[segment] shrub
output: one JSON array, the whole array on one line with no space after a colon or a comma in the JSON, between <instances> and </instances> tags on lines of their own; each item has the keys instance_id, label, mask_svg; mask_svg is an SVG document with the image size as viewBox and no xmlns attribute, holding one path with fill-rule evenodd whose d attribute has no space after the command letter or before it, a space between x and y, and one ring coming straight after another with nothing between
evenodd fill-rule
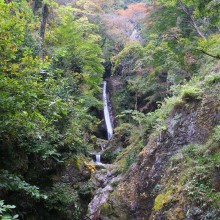
<instances>
[{"instance_id":1,"label":"shrub","mask_svg":"<svg viewBox=\"0 0 220 220\"><path fill-rule=\"evenodd\" d=\"M92 187L90 183L83 183L85 184L81 185L79 191L78 189L78 193L81 199L91 200L89 199L91 199L93 195L93 191Z\"/></svg>"},{"instance_id":2,"label":"shrub","mask_svg":"<svg viewBox=\"0 0 220 220\"><path fill-rule=\"evenodd\" d=\"M212 85L220 82L220 77L219 73L213 73L215 74L208 75L205 80L206 84L208 84L210 87Z\"/></svg>"},{"instance_id":3,"label":"shrub","mask_svg":"<svg viewBox=\"0 0 220 220\"><path fill-rule=\"evenodd\" d=\"M199 88L195 86L193 86L186 84L187 85L183 85L181 89L181 96L183 100L187 101L191 101L199 99L201 99L202 90Z\"/></svg>"},{"instance_id":4,"label":"shrub","mask_svg":"<svg viewBox=\"0 0 220 220\"><path fill-rule=\"evenodd\" d=\"M78 196L76 192L67 184L63 183L58 183L56 184L55 184L51 191L48 194L48 198L46 206L50 209L48 210L54 210L61 215L66 217L66 219L80 219L80 208L78 205Z\"/></svg>"},{"instance_id":5,"label":"shrub","mask_svg":"<svg viewBox=\"0 0 220 220\"><path fill-rule=\"evenodd\" d=\"M105 163L112 163L116 158L118 154L116 153L114 153L110 151L106 150L102 155L102 161Z\"/></svg>"},{"instance_id":6,"label":"shrub","mask_svg":"<svg viewBox=\"0 0 220 220\"><path fill-rule=\"evenodd\" d=\"M213 139L215 142L220 144L220 125L218 125L217 127L216 125L215 131L213 137Z\"/></svg>"},{"instance_id":7,"label":"shrub","mask_svg":"<svg viewBox=\"0 0 220 220\"><path fill-rule=\"evenodd\" d=\"M126 158L125 163L126 163L125 166L125 170L127 170L136 160L136 156L135 152L130 152Z\"/></svg>"},{"instance_id":8,"label":"shrub","mask_svg":"<svg viewBox=\"0 0 220 220\"><path fill-rule=\"evenodd\" d=\"M213 190L212 181L213 176L212 175L215 168L220 162L219 152L209 152L208 148L210 148L209 144L203 145L196 145L192 144L185 147L182 151L183 155L182 168L182 182L184 185L183 189L192 202L194 202L199 206L205 202L212 208L218 206L219 196L219 192L216 192Z\"/></svg>"},{"instance_id":9,"label":"shrub","mask_svg":"<svg viewBox=\"0 0 220 220\"><path fill-rule=\"evenodd\" d=\"M12 214L12 209L16 208L16 206L12 205L8 205L4 204L4 201L2 200L0 200L0 218L3 220L11 220L18 219L19 216L17 214L13 215Z\"/></svg>"}]
</instances>

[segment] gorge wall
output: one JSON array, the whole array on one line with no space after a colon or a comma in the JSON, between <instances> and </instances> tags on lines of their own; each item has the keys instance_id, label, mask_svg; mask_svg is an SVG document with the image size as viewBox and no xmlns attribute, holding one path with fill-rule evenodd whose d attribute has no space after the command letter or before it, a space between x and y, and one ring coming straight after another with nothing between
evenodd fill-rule
<instances>
[{"instance_id":1,"label":"gorge wall","mask_svg":"<svg viewBox=\"0 0 220 220\"><path fill-rule=\"evenodd\" d=\"M139 154L137 160L124 175L108 198L107 202L102 206L101 211L100 219L123 219L142 220L181 219L219 219L218 207L219 203L219 185L220 177L218 161L219 161L219 144L212 138L215 131L215 127L220 123L220 114L219 83L213 85L212 91L207 89L198 99L190 98L181 103L174 105L172 110L165 121L165 127L161 130L150 135L147 144ZM216 157L216 163L209 163L209 159ZM198 181L199 186L193 185L194 181ZM205 189L199 189L203 183ZM215 193L207 195L209 190ZM189 155L192 160L188 161Z\"/></svg>"}]
</instances>

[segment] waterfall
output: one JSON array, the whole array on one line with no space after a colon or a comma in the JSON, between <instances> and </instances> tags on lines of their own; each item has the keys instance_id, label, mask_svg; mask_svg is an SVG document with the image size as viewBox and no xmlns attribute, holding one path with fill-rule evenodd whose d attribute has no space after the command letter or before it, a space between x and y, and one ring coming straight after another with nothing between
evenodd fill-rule
<instances>
[{"instance_id":1,"label":"waterfall","mask_svg":"<svg viewBox=\"0 0 220 220\"><path fill-rule=\"evenodd\" d=\"M101 155L100 154L96 154L96 163L101 163Z\"/></svg>"},{"instance_id":2,"label":"waterfall","mask_svg":"<svg viewBox=\"0 0 220 220\"><path fill-rule=\"evenodd\" d=\"M106 92L107 82L105 81L103 81L103 94L104 110L104 117L106 125L107 130L108 140L110 140L112 138L113 134L113 130L110 118L110 115L108 107L107 93Z\"/></svg>"}]
</instances>

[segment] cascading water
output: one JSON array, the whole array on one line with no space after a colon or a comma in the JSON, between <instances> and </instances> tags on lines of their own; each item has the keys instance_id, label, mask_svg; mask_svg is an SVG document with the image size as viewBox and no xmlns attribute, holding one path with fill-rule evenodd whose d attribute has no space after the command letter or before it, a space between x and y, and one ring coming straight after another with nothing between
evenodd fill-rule
<instances>
[{"instance_id":1,"label":"cascading water","mask_svg":"<svg viewBox=\"0 0 220 220\"><path fill-rule=\"evenodd\" d=\"M100 154L96 154L96 163L101 163L101 155Z\"/></svg>"},{"instance_id":2,"label":"cascading water","mask_svg":"<svg viewBox=\"0 0 220 220\"><path fill-rule=\"evenodd\" d=\"M113 129L112 124L110 119L110 115L108 106L107 93L106 91L107 83L106 81L103 81L103 94L104 110L104 117L106 125L107 130L108 140L110 140L112 138L113 134Z\"/></svg>"},{"instance_id":3,"label":"cascading water","mask_svg":"<svg viewBox=\"0 0 220 220\"><path fill-rule=\"evenodd\" d=\"M109 195L113 190L112 184L116 182L117 182L116 176L115 176L113 172L113 167L115 167L111 164L102 164L101 161L101 152L98 152L100 153L95 154L96 158L96 165L99 166L107 170L104 173L102 168L99 172L98 170L94 176L94 178L95 178L99 188L95 191L93 199L90 202L88 206L88 213L89 219L93 220L97 219L98 214L101 206L106 203ZM103 80L103 93L104 113L104 118L106 125L107 133L107 137L109 141L112 137L113 135L113 127L111 122L109 108L108 103L107 90L106 92L107 82ZM102 144L101 149L103 151L105 146L103 145ZM100 184L103 185L104 183L104 187L100 187L99 183Z\"/></svg>"},{"instance_id":4,"label":"cascading water","mask_svg":"<svg viewBox=\"0 0 220 220\"><path fill-rule=\"evenodd\" d=\"M104 112L104 118L106 125L107 133L107 137L109 141L112 138L113 134L113 129L112 124L110 119L110 115L108 105L107 90L106 92L107 82L105 81L103 81L103 96ZM101 154L99 153L95 155L96 157L96 163L101 163ZM103 152L104 147L102 145L101 148Z\"/></svg>"}]
</instances>

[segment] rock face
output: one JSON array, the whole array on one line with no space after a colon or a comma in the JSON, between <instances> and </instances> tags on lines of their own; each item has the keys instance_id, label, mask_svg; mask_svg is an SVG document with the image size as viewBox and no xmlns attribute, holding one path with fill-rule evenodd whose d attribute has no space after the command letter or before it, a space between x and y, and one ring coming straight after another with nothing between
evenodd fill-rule
<instances>
[{"instance_id":1,"label":"rock face","mask_svg":"<svg viewBox=\"0 0 220 220\"><path fill-rule=\"evenodd\" d=\"M114 184L115 184L121 179L121 175L117 175L116 170L114 165L104 165L103 163L103 169L97 171L92 177L93 186L96 187L93 198L91 201L88 206L88 215L90 219L94 220L98 219L98 217L100 214L100 209L102 205L106 203L110 193L113 192L114 188Z\"/></svg>"},{"instance_id":2,"label":"rock face","mask_svg":"<svg viewBox=\"0 0 220 220\"><path fill-rule=\"evenodd\" d=\"M170 162L170 158L179 150L183 148L183 146L190 144L204 144L208 139L212 133L213 129L220 121L220 100L214 95L206 95L202 100L190 103L175 108L167 120L167 128L157 135L150 137L147 145L139 155L139 158L137 163L133 165L117 186L117 188L111 194L107 200L107 203L101 208L101 219L113 219L145 220L152 219L156 220L169 219L199 219L199 211L195 208L197 211L194 217L187 218L183 216L182 212L187 213L187 207L182 200L181 210L176 208L174 217L167 218L161 211L155 212L153 208L156 195L155 193L160 186L161 182L165 176L169 179L168 175L166 176L167 169ZM213 184L217 191L219 189L219 173L213 173ZM169 191L164 197L164 203L169 200ZM178 159L181 160L181 154Z\"/></svg>"}]
</instances>

